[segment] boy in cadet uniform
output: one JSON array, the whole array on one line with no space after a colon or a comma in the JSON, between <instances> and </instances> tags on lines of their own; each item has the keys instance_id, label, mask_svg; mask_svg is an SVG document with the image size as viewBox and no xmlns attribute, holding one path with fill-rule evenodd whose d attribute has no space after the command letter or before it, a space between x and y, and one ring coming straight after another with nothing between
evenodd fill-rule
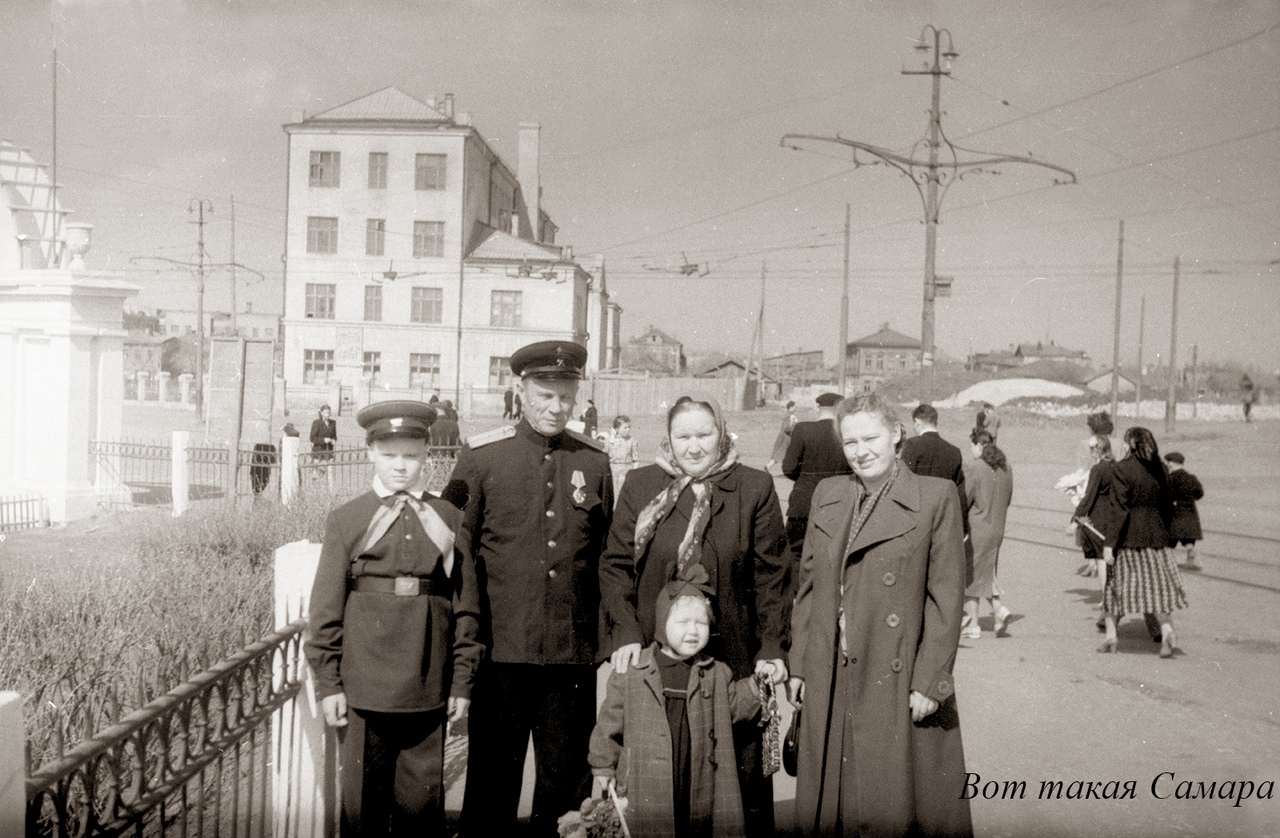
<instances>
[{"instance_id":1,"label":"boy in cadet uniform","mask_svg":"<svg viewBox=\"0 0 1280 838\"><path fill-rule=\"evenodd\" d=\"M469 722L468 772L462 812L463 834L477 838L514 834L526 752L532 734L536 770L531 834L554 837L557 818L589 796L591 780L586 754L595 718L596 667L600 657L599 559L611 519L613 492L609 460L601 441L565 429L573 414L587 349L577 343L544 340L518 349L509 359L524 415L516 425L468 437L444 495L466 506L459 538L476 561L486 656L478 672Z\"/></svg>"},{"instance_id":2,"label":"boy in cadet uniform","mask_svg":"<svg viewBox=\"0 0 1280 838\"><path fill-rule=\"evenodd\" d=\"M443 769L446 722L459 722L467 712L471 683L483 650L477 641L479 612L474 565L465 544L454 544L462 512L427 493L423 471L435 409L419 402L395 401L374 404L358 413L375 471L371 490L334 510L328 517L321 556L311 596L311 612L305 647L327 724L338 729L342 770L342 836L443 835L445 830Z\"/></svg>"}]
</instances>

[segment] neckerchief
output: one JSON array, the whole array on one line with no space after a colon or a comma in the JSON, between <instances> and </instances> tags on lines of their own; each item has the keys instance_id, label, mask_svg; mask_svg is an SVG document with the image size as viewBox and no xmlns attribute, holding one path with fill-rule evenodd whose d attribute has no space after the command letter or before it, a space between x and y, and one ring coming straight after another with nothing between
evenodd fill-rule
<instances>
[{"instance_id":1,"label":"neckerchief","mask_svg":"<svg viewBox=\"0 0 1280 838\"><path fill-rule=\"evenodd\" d=\"M375 474L372 489L383 500L394 498L391 504L382 503L369 522L361 553L367 552L387 533L406 505L413 509L429 539L441 554L441 560L446 576L451 576L455 533L438 513L424 500L427 494L422 480L410 491L391 492Z\"/></svg>"},{"instance_id":2,"label":"neckerchief","mask_svg":"<svg viewBox=\"0 0 1280 838\"><path fill-rule=\"evenodd\" d=\"M722 435L721 454L705 475L695 478L685 473L676 462L668 439L663 439L660 452L654 461L673 479L671 483L648 502L637 516L633 555L639 562L658 525L670 514L683 490L690 486L695 499L688 526L678 548L674 578L684 578L688 565L700 563L702 541L710 521L710 487L706 484L710 478L725 472L737 463L738 455L732 440L723 429L723 424L716 416Z\"/></svg>"},{"instance_id":3,"label":"neckerchief","mask_svg":"<svg viewBox=\"0 0 1280 838\"><path fill-rule=\"evenodd\" d=\"M851 552L855 539L869 518L878 502L889 491L898 474L899 462L895 457L889 476L874 494L868 495L865 486L860 479L855 478L856 493L849 532L846 541L839 568L839 582L840 604L838 623L841 653L846 659L848 656L846 626L846 616L844 610L845 582L845 562Z\"/></svg>"}]
</instances>

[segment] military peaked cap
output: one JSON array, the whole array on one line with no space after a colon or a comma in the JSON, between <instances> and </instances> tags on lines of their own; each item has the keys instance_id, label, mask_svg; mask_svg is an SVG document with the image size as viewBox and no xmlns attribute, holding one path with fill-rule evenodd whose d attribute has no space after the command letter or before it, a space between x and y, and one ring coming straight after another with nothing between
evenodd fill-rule
<instances>
[{"instance_id":1,"label":"military peaked cap","mask_svg":"<svg viewBox=\"0 0 1280 838\"><path fill-rule=\"evenodd\" d=\"M579 344L567 341L550 340L533 343L519 349L510 357L510 365L514 375L524 377L576 380L582 378L582 371L587 361L588 353L586 348Z\"/></svg>"},{"instance_id":2,"label":"military peaked cap","mask_svg":"<svg viewBox=\"0 0 1280 838\"><path fill-rule=\"evenodd\" d=\"M816 402L819 407L833 407L841 401L842 396L833 392L825 392L816 397Z\"/></svg>"},{"instance_id":3,"label":"military peaked cap","mask_svg":"<svg viewBox=\"0 0 1280 838\"><path fill-rule=\"evenodd\" d=\"M406 400L395 400L375 403L359 411L356 418L359 425L366 430L366 440L370 443L376 440L397 436L416 438L428 438L430 426L436 421L437 413L433 407L422 402Z\"/></svg>"}]
</instances>

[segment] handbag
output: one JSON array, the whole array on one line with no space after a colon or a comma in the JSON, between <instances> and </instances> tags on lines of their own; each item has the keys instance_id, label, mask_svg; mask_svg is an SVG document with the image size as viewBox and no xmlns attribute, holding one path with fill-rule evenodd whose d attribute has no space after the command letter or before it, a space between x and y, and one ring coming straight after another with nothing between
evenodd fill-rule
<instances>
[{"instance_id":1,"label":"handbag","mask_svg":"<svg viewBox=\"0 0 1280 838\"><path fill-rule=\"evenodd\" d=\"M798 705L794 711L790 726L783 742L781 755L782 765L787 774L793 777L797 776L797 771L799 744L799 731L802 712Z\"/></svg>"}]
</instances>

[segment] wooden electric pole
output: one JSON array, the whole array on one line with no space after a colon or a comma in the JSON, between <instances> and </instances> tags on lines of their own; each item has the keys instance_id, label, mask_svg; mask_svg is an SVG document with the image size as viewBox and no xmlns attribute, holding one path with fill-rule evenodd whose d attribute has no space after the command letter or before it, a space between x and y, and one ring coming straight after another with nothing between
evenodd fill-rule
<instances>
[{"instance_id":1,"label":"wooden electric pole","mask_svg":"<svg viewBox=\"0 0 1280 838\"><path fill-rule=\"evenodd\" d=\"M1113 356L1111 390L1111 416L1114 422L1118 419L1121 311L1123 265L1124 223L1122 219L1119 223L1119 232L1115 296L1115 306L1113 326Z\"/></svg>"},{"instance_id":2,"label":"wooden electric pole","mask_svg":"<svg viewBox=\"0 0 1280 838\"><path fill-rule=\"evenodd\" d=\"M1165 422L1165 434L1171 434L1175 431L1176 419L1176 390L1178 383L1178 378L1176 362L1178 301L1180 270L1180 256L1174 259L1172 299L1170 345L1168 361L1168 386L1166 399Z\"/></svg>"}]
</instances>

